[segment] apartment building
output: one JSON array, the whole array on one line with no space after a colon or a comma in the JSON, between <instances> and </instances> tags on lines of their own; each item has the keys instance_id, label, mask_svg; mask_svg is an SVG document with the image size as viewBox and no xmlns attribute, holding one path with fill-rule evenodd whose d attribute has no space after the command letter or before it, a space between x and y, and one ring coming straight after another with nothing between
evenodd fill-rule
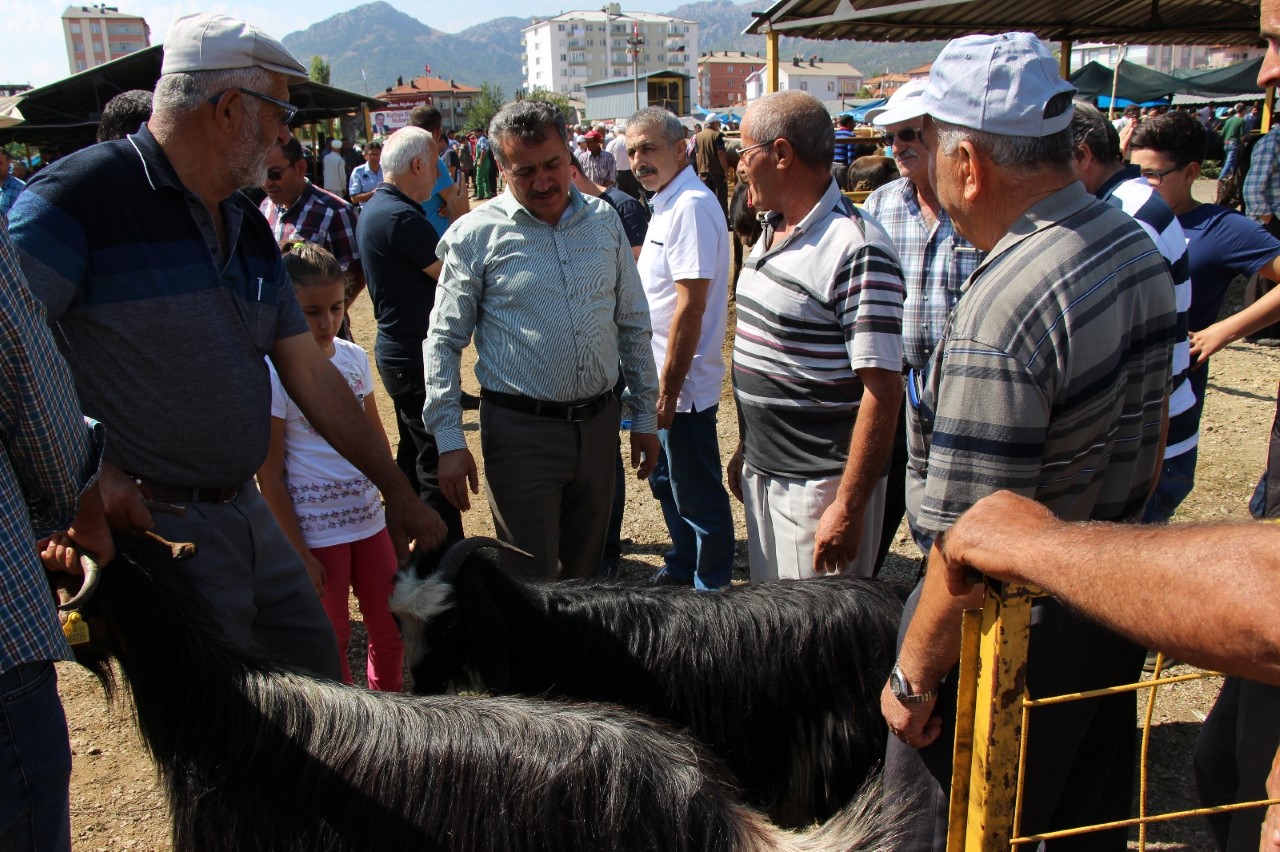
<instances>
[{"instance_id":1,"label":"apartment building","mask_svg":"<svg viewBox=\"0 0 1280 852\"><path fill-rule=\"evenodd\" d=\"M816 56L806 58L797 56L789 63L779 65L779 91L795 89L806 91L825 102L848 100L856 98L864 83L864 74L846 62L827 62ZM746 93L748 102L764 94L764 68L749 74L746 80Z\"/></svg>"},{"instance_id":2,"label":"apartment building","mask_svg":"<svg viewBox=\"0 0 1280 852\"><path fill-rule=\"evenodd\" d=\"M61 16L70 73L75 74L150 46L150 30L144 18L120 12L116 6L99 5L69 6Z\"/></svg>"},{"instance_id":3,"label":"apartment building","mask_svg":"<svg viewBox=\"0 0 1280 852\"><path fill-rule=\"evenodd\" d=\"M1236 64L1262 56L1265 52L1265 48L1245 46L1183 45L1129 45L1125 46L1097 43L1085 43L1073 47L1071 53L1071 69L1075 71L1092 61L1096 61L1105 66L1114 68L1120 59L1167 74L1177 71L1201 71Z\"/></svg>"},{"instance_id":4,"label":"apartment building","mask_svg":"<svg viewBox=\"0 0 1280 852\"><path fill-rule=\"evenodd\" d=\"M522 68L525 90L541 89L580 98L584 86L590 83L670 71L696 76L698 52L698 23L665 15L623 11L619 3L611 3L599 9L566 12L548 19L536 19L522 30Z\"/></svg>"},{"instance_id":5,"label":"apartment building","mask_svg":"<svg viewBox=\"0 0 1280 852\"><path fill-rule=\"evenodd\" d=\"M766 60L760 56L740 51L711 51L700 56L697 63L698 73L697 103L708 108L731 106L746 102L746 79L751 73L764 67Z\"/></svg>"}]
</instances>

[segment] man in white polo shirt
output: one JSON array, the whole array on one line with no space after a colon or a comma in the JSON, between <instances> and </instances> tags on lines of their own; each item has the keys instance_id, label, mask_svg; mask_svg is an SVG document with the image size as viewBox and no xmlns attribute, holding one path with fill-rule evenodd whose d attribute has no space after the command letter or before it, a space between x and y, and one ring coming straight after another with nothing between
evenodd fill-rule
<instances>
[{"instance_id":1,"label":"man in white polo shirt","mask_svg":"<svg viewBox=\"0 0 1280 852\"><path fill-rule=\"evenodd\" d=\"M681 123L666 109L651 108L635 113L627 123L626 145L635 178L652 195L653 214L638 264L650 310L655 362L659 369L658 426L663 451L649 481L660 503L673 543L654 582L687 585L703 590L722 589L730 584L734 550L734 531L728 496L722 483L716 420L725 368L721 351L727 321L728 237L721 205L688 165Z\"/></svg>"}]
</instances>

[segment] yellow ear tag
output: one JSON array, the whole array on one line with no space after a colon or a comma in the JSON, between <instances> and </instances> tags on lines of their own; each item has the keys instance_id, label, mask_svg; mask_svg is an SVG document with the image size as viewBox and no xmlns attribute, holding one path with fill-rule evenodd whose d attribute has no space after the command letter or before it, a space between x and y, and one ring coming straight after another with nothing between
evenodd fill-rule
<instances>
[{"instance_id":1,"label":"yellow ear tag","mask_svg":"<svg viewBox=\"0 0 1280 852\"><path fill-rule=\"evenodd\" d=\"M71 645L87 644L90 640L90 631L88 626L81 616L79 612L73 611L66 614L62 627L65 636Z\"/></svg>"}]
</instances>

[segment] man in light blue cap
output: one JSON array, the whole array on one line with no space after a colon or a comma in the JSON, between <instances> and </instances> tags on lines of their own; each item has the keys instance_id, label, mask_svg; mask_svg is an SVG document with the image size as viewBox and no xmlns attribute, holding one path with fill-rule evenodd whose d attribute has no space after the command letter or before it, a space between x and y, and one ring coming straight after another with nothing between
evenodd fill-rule
<instances>
[{"instance_id":1,"label":"man in light blue cap","mask_svg":"<svg viewBox=\"0 0 1280 852\"><path fill-rule=\"evenodd\" d=\"M1131 217L1091 196L1073 174L1072 87L1058 75L1057 63L1039 40L1025 32L956 38L939 55L922 98L924 145L930 152L930 183L959 232L987 256L970 278L926 367L908 375L909 460L906 504L914 535L926 551L975 501L1001 488L1033 498L1066 520L1134 521L1140 516L1160 463L1176 314L1172 277L1149 237ZM885 783L920 803L899 850L945 849L961 610L980 606L982 590L952 595L939 572L929 572L907 603L898 662L882 694L882 708L891 733L885 765ZM1133 773L1135 699L1129 694L1038 709L1030 723L1021 824L1022 835L1122 818L1128 814ZM1144 650L1046 600L1035 604L1026 683L1033 698L1136 681ZM1125 849L1124 830L1048 844L1052 848Z\"/></svg>"}]
</instances>

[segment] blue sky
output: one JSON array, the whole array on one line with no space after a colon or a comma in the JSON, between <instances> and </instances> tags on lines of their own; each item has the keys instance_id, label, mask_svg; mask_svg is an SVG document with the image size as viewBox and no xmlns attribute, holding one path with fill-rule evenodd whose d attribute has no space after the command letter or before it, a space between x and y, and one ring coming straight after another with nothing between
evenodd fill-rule
<instances>
[{"instance_id":1,"label":"blue sky","mask_svg":"<svg viewBox=\"0 0 1280 852\"><path fill-rule=\"evenodd\" d=\"M29 83L38 87L69 75L60 17L70 3L51 0L0 0L0 19L5 21L4 49L0 53L0 83ZM199 11L218 12L249 21L279 38L360 4L359 0L312 0L308 2L265 3L260 0L232 3L203 3L192 0L106 0L124 13L143 16L150 26L152 43L162 42L170 24L177 17ZM420 2L391 2L394 7L438 30L452 33L493 18L507 16L527 17L535 14L545 17L578 8L596 9L602 4L597 0L580 5L544 5L538 0L488 0L484 3ZM625 10L663 12L679 6L679 0L634 0L622 3Z\"/></svg>"}]
</instances>

